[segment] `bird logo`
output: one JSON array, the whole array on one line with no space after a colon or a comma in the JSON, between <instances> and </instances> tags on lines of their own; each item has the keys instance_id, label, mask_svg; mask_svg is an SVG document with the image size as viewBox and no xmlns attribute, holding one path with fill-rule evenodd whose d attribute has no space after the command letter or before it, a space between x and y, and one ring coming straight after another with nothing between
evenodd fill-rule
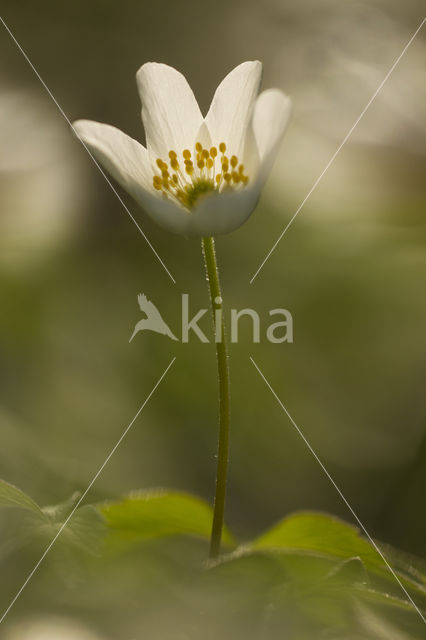
<instances>
[{"instance_id":1,"label":"bird logo","mask_svg":"<svg viewBox=\"0 0 426 640\"><path fill-rule=\"evenodd\" d=\"M149 330L164 335L166 335L173 340L177 341L178 339L172 332L168 326L164 321L156 306L142 293L138 295L138 303L141 310L147 317L140 320L136 325L133 333L129 340L129 344L139 331Z\"/></svg>"}]
</instances>

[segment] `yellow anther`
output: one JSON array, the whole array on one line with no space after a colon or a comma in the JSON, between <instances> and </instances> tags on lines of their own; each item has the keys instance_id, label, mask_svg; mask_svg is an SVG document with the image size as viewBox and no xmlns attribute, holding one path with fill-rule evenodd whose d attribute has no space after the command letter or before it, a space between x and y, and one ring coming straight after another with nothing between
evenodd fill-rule
<instances>
[{"instance_id":1,"label":"yellow anther","mask_svg":"<svg viewBox=\"0 0 426 640\"><path fill-rule=\"evenodd\" d=\"M224 141L218 147L213 146L206 150L200 141L197 141L193 152L194 159L189 149L180 150L178 153L172 149L168 151L167 163L160 158L155 161L159 170L158 174L153 175L152 182L154 189L162 193L164 198L170 197L176 202L188 209L193 208L200 195L212 191L217 193L221 191L224 186L228 189L233 188L237 189L240 184L246 185L250 180L244 173L245 169L243 164L239 164L238 159L236 155L229 156L225 155L227 147ZM219 151L221 155L221 171L215 176L215 160ZM183 167L180 166L180 157L183 161Z\"/></svg>"}]
</instances>

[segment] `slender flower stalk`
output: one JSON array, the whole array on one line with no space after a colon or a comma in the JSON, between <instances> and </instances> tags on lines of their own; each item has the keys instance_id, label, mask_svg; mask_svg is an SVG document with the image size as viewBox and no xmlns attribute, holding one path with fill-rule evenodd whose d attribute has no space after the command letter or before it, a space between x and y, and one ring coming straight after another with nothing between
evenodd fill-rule
<instances>
[{"instance_id":1,"label":"slender flower stalk","mask_svg":"<svg viewBox=\"0 0 426 640\"><path fill-rule=\"evenodd\" d=\"M224 323L222 309L223 302L221 292L218 267L215 252L214 237L206 237L201 240L209 289L213 321L213 326L215 338L219 387L219 430L217 464L216 484L212 530L210 544L210 558L213 559L219 556L224 519L229 453L230 411L230 381L228 356Z\"/></svg>"}]
</instances>

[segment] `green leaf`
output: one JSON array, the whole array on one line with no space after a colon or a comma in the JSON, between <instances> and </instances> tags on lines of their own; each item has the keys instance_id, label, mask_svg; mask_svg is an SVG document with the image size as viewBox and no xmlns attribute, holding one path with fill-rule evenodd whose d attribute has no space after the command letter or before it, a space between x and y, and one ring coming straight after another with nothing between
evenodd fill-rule
<instances>
[{"instance_id":1,"label":"green leaf","mask_svg":"<svg viewBox=\"0 0 426 640\"><path fill-rule=\"evenodd\" d=\"M80 498L82 493L76 492L64 501L55 505L49 505L42 508L43 512L51 522L61 522L66 519Z\"/></svg>"},{"instance_id":2,"label":"green leaf","mask_svg":"<svg viewBox=\"0 0 426 640\"><path fill-rule=\"evenodd\" d=\"M78 555L90 554L95 556L101 552L101 545L106 531L104 519L99 510L90 505L79 507L68 521L67 520L81 494L76 493L64 502L53 506L47 506L42 508L25 493L10 483L0 480L0 507L18 507L15 518L9 518L2 528L2 535L6 534L6 540L0 544L0 557L6 557L22 546L44 548L60 533L53 554L57 561L72 557L73 562L78 561ZM66 527L62 525L67 521Z\"/></svg>"},{"instance_id":3,"label":"green leaf","mask_svg":"<svg viewBox=\"0 0 426 640\"><path fill-rule=\"evenodd\" d=\"M68 546L80 551L92 553L98 553L100 549L100 543L106 531L104 518L100 512L92 505L85 505L76 509L72 516L68 521L67 519L80 495L76 493L72 497L60 504L43 508L43 511L47 517L47 522L39 526L38 533L42 535L47 542L51 540L61 531L58 543L63 546Z\"/></svg>"},{"instance_id":4,"label":"green leaf","mask_svg":"<svg viewBox=\"0 0 426 640\"><path fill-rule=\"evenodd\" d=\"M36 502L21 490L15 486L3 480L0 480L0 507L16 507L25 509L37 514L43 516L42 510Z\"/></svg>"},{"instance_id":5,"label":"green leaf","mask_svg":"<svg viewBox=\"0 0 426 640\"><path fill-rule=\"evenodd\" d=\"M371 544L360 536L358 529L337 518L322 513L304 512L290 515L254 541L251 546L257 549L270 549L277 548L296 549L306 551L314 551L342 558L360 557L367 566L375 566L383 564Z\"/></svg>"},{"instance_id":6,"label":"green leaf","mask_svg":"<svg viewBox=\"0 0 426 640\"><path fill-rule=\"evenodd\" d=\"M113 537L119 542L130 543L144 540L181 535L209 539L211 531L213 512L209 504L197 497L186 493L159 491L133 492L120 501L102 504L99 508ZM234 540L226 528L223 535L223 544L232 545Z\"/></svg>"},{"instance_id":7,"label":"green leaf","mask_svg":"<svg viewBox=\"0 0 426 640\"><path fill-rule=\"evenodd\" d=\"M258 550L279 550L284 551L295 550L302 553L319 554L338 559L359 558L368 571L371 571L390 581L395 582L388 568L374 546L366 539L361 536L359 529L337 518L323 513L307 512L292 514L284 519L271 529L251 543L250 548ZM377 544L392 567L398 571L399 577L403 583L422 592L423 596L426 592L425 585L421 572L412 568L408 559L403 564L401 554L395 552L389 547Z\"/></svg>"},{"instance_id":8,"label":"green leaf","mask_svg":"<svg viewBox=\"0 0 426 640\"><path fill-rule=\"evenodd\" d=\"M253 616L251 626L255 627L257 618L265 616L265 623L262 638L282 638L283 629L290 628L297 639L326 638L364 640L383 640L387 638L419 640L424 632L424 624L417 612L395 583L397 596L389 594L390 579L383 588L384 580L372 573L367 576L362 561L355 558L344 561L328 554L308 552L297 549L269 548L255 549L247 547L241 547L234 552L223 556L205 574L205 582L210 589L204 600L210 604L214 598L222 598L216 607L225 619L228 603L232 602L233 611L241 612L241 619ZM396 629L394 635L376 635L365 631L364 622L361 618L359 606L369 607L376 617L377 627L382 619L383 624ZM397 635L400 629L410 630L409 636ZM225 628L231 626L232 620L225 620ZM421 608L421 598L416 594L417 603ZM246 634L240 633L241 637L252 637Z\"/></svg>"}]
</instances>

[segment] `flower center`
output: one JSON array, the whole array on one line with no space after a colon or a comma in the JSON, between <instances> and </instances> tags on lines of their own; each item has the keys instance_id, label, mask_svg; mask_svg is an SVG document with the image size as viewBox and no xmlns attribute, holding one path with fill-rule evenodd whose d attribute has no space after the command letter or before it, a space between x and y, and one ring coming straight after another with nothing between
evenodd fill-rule
<instances>
[{"instance_id":1,"label":"flower center","mask_svg":"<svg viewBox=\"0 0 426 640\"><path fill-rule=\"evenodd\" d=\"M249 179L244 172L244 165L239 163L237 156L233 155L229 158L226 154L226 144L222 142L219 146L219 150L214 146L209 149L204 148L199 141L195 146L194 160L189 149L183 150L181 163L175 150L169 150L169 162L164 161L159 157L156 162L159 172L153 175L153 185L155 189L162 192L164 197L170 197L186 208L192 209L200 197L212 192L221 192L227 189L239 189L247 185Z\"/></svg>"}]
</instances>

